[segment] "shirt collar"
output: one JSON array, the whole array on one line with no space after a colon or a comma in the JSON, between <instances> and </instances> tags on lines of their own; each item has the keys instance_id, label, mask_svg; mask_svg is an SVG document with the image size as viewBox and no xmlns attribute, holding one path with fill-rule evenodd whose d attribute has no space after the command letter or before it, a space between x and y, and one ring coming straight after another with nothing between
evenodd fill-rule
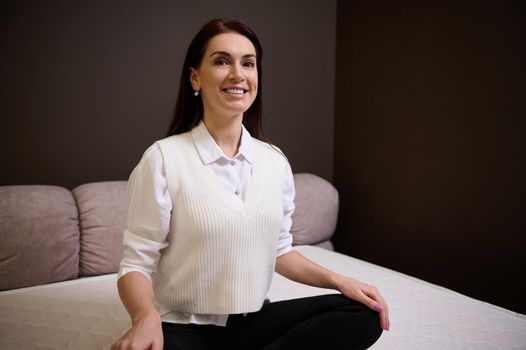
<instances>
[{"instance_id":1,"label":"shirt collar","mask_svg":"<svg viewBox=\"0 0 526 350\"><path fill-rule=\"evenodd\" d=\"M218 146L206 127L202 120L201 120L197 126L190 131L196 148L203 162L207 165L216 161L221 158L228 159L220 147ZM242 124L242 132L240 145L238 154L233 158L244 157L251 164L253 160L253 139L248 131Z\"/></svg>"}]
</instances>

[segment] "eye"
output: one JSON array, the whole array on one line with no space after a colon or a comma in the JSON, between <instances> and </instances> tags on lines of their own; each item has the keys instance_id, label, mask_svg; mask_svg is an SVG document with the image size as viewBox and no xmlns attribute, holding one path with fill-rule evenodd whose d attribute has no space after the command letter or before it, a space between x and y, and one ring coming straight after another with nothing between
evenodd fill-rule
<instances>
[{"instance_id":1,"label":"eye","mask_svg":"<svg viewBox=\"0 0 526 350\"><path fill-rule=\"evenodd\" d=\"M223 58L220 58L218 59L214 62L216 66L217 65L220 65L221 66L229 64L227 60Z\"/></svg>"},{"instance_id":2,"label":"eye","mask_svg":"<svg viewBox=\"0 0 526 350\"><path fill-rule=\"evenodd\" d=\"M247 61L243 63L243 66L249 68L254 68L255 66L255 62L250 60L251 61Z\"/></svg>"}]
</instances>

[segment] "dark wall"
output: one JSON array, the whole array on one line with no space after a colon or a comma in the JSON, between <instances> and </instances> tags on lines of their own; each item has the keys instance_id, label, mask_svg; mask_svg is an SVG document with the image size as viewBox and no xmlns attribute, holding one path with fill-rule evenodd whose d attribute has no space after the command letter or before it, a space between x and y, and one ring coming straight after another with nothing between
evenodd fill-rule
<instances>
[{"instance_id":1,"label":"dark wall","mask_svg":"<svg viewBox=\"0 0 526 350\"><path fill-rule=\"evenodd\" d=\"M448 287L466 294L526 314L525 289L523 281L526 226L526 168L524 151L526 147L526 102L524 85L526 80L526 16L520 2L504 1L338 1L338 20L334 179L341 196L340 218L335 243L338 250Z\"/></svg>"},{"instance_id":2,"label":"dark wall","mask_svg":"<svg viewBox=\"0 0 526 350\"><path fill-rule=\"evenodd\" d=\"M126 179L148 145L165 136L174 107L182 63L187 46L193 36L208 19L219 17L235 17L246 21L258 34L264 48L264 107L267 133L271 141L285 151L295 171L308 171L332 180L336 0L305 3L301 1L165 1L62 1L12 1L2 8L1 23L0 112L2 119L0 130L1 184L55 184L71 188L86 182Z\"/></svg>"}]
</instances>

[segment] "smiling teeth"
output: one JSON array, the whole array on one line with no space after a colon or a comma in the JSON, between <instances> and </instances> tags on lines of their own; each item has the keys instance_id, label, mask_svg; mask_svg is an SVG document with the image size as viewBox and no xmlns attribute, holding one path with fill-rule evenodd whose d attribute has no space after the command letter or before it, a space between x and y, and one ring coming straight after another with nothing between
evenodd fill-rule
<instances>
[{"instance_id":1,"label":"smiling teeth","mask_svg":"<svg viewBox=\"0 0 526 350\"><path fill-rule=\"evenodd\" d=\"M225 89L225 93L226 92L230 94L242 94L245 92L241 89Z\"/></svg>"}]
</instances>

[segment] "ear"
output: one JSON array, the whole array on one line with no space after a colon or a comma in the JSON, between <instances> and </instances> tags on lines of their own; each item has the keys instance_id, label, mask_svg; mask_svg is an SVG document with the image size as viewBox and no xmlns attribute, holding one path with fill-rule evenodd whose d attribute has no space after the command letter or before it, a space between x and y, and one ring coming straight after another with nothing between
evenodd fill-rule
<instances>
[{"instance_id":1,"label":"ear","mask_svg":"<svg viewBox=\"0 0 526 350\"><path fill-rule=\"evenodd\" d=\"M193 68L190 68L190 82L194 91L198 91L200 90L200 86L199 75L197 71Z\"/></svg>"}]
</instances>

